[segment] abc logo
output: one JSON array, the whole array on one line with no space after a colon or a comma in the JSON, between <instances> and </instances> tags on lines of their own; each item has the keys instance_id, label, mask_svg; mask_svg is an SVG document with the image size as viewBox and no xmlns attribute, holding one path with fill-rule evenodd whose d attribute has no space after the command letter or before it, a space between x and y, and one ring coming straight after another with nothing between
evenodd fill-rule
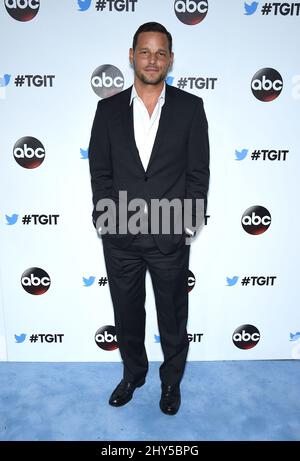
<instances>
[{"instance_id":1,"label":"abc logo","mask_svg":"<svg viewBox=\"0 0 300 461\"><path fill-rule=\"evenodd\" d=\"M269 227L271 223L271 216L268 210L261 206L254 206L247 209L243 214L241 222L244 230L248 233L254 235L258 235L264 233Z\"/></svg>"},{"instance_id":2,"label":"abc logo","mask_svg":"<svg viewBox=\"0 0 300 461\"><path fill-rule=\"evenodd\" d=\"M45 151L44 147L41 142L37 139L29 136L21 138L16 142L14 146L13 153L15 159L18 164L23 167L28 169L32 169L36 168L41 165L44 160L45 156Z\"/></svg>"},{"instance_id":3,"label":"abc logo","mask_svg":"<svg viewBox=\"0 0 300 461\"><path fill-rule=\"evenodd\" d=\"M51 282L50 278L47 272L40 268L36 267L32 267L23 272L21 279L21 284L25 291L31 294L36 295L40 295L45 293L49 289Z\"/></svg>"},{"instance_id":4,"label":"abc logo","mask_svg":"<svg viewBox=\"0 0 300 461\"><path fill-rule=\"evenodd\" d=\"M93 73L91 79L91 84L94 91L98 96L102 98L106 98L111 96L123 90L124 84L124 77L121 71L116 67L112 65L107 64L98 67Z\"/></svg>"},{"instance_id":5,"label":"abc logo","mask_svg":"<svg viewBox=\"0 0 300 461\"><path fill-rule=\"evenodd\" d=\"M183 23L189 25L194 25L200 23L205 17L207 13L208 9L208 0L175 0L174 7L175 13L178 19Z\"/></svg>"},{"instance_id":6,"label":"abc logo","mask_svg":"<svg viewBox=\"0 0 300 461\"><path fill-rule=\"evenodd\" d=\"M5 0L5 5L6 9L10 16L16 20L24 22L32 20L37 14L40 6L40 0Z\"/></svg>"},{"instance_id":7,"label":"abc logo","mask_svg":"<svg viewBox=\"0 0 300 461\"><path fill-rule=\"evenodd\" d=\"M195 282L195 277L193 273L189 269L188 274L188 292L189 292L194 288Z\"/></svg>"},{"instance_id":8,"label":"abc logo","mask_svg":"<svg viewBox=\"0 0 300 461\"><path fill-rule=\"evenodd\" d=\"M108 351L112 351L118 348L117 340L116 336L115 327L113 326L107 325L98 329L95 335L95 341L98 347L99 347L104 350Z\"/></svg>"},{"instance_id":9,"label":"abc logo","mask_svg":"<svg viewBox=\"0 0 300 461\"><path fill-rule=\"evenodd\" d=\"M260 339L260 332L255 326L247 324L239 327L234 331L232 338L234 345L240 349L250 349L256 346Z\"/></svg>"},{"instance_id":10,"label":"abc logo","mask_svg":"<svg viewBox=\"0 0 300 461\"><path fill-rule=\"evenodd\" d=\"M251 82L251 86L252 92L255 97L261 101L265 102L269 102L277 98L280 94L282 90L283 85L283 81L281 76L277 70L270 68L265 68L258 71L253 77Z\"/></svg>"}]
</instances>

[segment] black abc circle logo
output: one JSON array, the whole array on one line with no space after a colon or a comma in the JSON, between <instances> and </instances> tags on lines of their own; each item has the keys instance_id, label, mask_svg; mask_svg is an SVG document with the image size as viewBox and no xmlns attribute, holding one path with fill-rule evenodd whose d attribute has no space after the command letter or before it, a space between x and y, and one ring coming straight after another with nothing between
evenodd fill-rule
<instances>
[{"instance_id":1,"label":"black abc circle logo","mask_svg":"<svg viewBox=\"0 0 300 461\"><path fill-rule=\"evenodd\" d=\"M256 205L258 206L253 206L248 208L244 213L241 220L242 226L245 231L250 234L254 235L258 235L264 233L269 227L271 223L271 215L269 211L264 207Z\"/></svg>"},{"instance_id":2,"label":"black abc circle logo","mask_svg":"<svg viewBox=\"0 0 300 461\"><path fill-rule=\"evenodd\" d=\"M116 331L115 327L110 325L106 325L98 329L95 335L95 341L98 347L99 347L104 350L108 351L112 351L118 348L116 333Z\"/></svg>"},{"instance_id":3,"label":"black abc circle logo","mask_svg":"<svg viewBox=\"0 0 300 461\"><path fill-rule=\"evenodd\" d=\"M15 144L13 150L13 154L16 161L19 165L25 168L29 169L33 169L39 167L43 162L45 158L45 149L42 143L37 139L31 136L27 136L19 139Z\"/></svg>"},{"instance_id":4,"label":"black abc circle logo","mask_svg":"<svg viewBox=\"0 0 300 461\"><path fill-rule=\"evenodd\" d=\"M118 93L123 90L124 84L124 77L121 71L116 67L110 64L106 64L96 68L92 75L91 80L91 84L94 91L98 96L102 98L106 98Z\"/></svg>"},{"instance_id":5,"label":"black abc circle logo","mask_svg":"<svg viewBox=\"0 0 300 461\"><path fill-rule=\"evenodd\" d=\"M260 333L258 329L254 326L249 324L244 324L236 329L233 334L232 339L232 340L236 347L246 350L250 349L256 346L260 339Z\"/></svg>"},{"instance_id":6,"label":"black abc circle logo","mask_svg":"<svg viewBox=\"0 0 300 461\"><path fill-rule=\"evenodd\" d=\"M31 267L23 272L21 279L21 284L25 291L33 295L40 295L45 293L50 287L51 282L50 277L46 271L40 268L36 267Z\"/></svg>"},{"instance_id":7,"label":"black abc circle logo","mask_svg":"<svg viewBox=\"0 0 300 461\"><path fill-rule=\"evenodd\" d=\"M18 21L24 22L32 20L37 14L39 10L40 4L40 0L5 0L5 6L7 11L11 17Z\"/></svg>"},{"instance_id":8,"label":"black abc circle logo","mask_svg":"<svg viewBox=\"0 0 300 461\"><path fill-rule=\"evenodd\" d=\"M264 68L255 73L252 79L251 84L251 89L254 96L261 101L265 102L269 102L277 98L280 94L282 90L283 86L283 80L279 72L272 68Z\"/></svg>"},{"instance_id":9,"label":"black abc circle logo","mask_svg":"<svg viewBox=\"0 0 300 461\"><path fill-rule=\"evenodd\" d=\"M204 19L207 14L208 8L208 0L175 0L174 5L174 10L177 17L181 22L187 25L195 25L199 23Z\"/></svg>"},{"instance_id":10,"label":"black abc circle logo","mask_svg":"<svg viewBox=\"0 0 300 461\"><path fill-rule=\"evenodd\" d=\"M187 284L188 292L189 292L194 288L196 280L194 275L192 271L190 269L188 272L188 277Z\"/></svg>"}]
</instances>

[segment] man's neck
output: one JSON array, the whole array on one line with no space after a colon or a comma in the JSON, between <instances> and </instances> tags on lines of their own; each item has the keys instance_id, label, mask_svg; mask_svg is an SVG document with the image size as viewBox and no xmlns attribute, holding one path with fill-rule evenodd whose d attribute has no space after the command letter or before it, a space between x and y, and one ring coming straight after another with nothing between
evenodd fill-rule
<instances>
[{"instance_id":1,"label":"man's neck","mask_svg":"<svg viewBox=\"0 0 300 461\"><path fill-rule=\"evenodd\" d=\"M164 81L163 81L158 84L154 85L146 84L142 82L140 82L140 80L135 79L134 84L136 91L138 95L142 100L145 104L152 104L156 103L163 89L164 85Z\"/></svg>"}]
</instances>

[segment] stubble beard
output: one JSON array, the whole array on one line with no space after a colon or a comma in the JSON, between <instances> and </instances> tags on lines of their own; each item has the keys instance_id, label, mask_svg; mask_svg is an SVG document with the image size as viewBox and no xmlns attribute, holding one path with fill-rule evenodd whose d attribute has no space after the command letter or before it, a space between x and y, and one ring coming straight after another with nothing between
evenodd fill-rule
<instances>
[{"instance_id":1,"label":"stubble beard","mask_svg":"<svg viewBox=\"0 0 300 461\"><path fill-rule=\"evenodd\" d=\"M153 85L157 85L163 81L164 81L166 76L162 74L156 78L154 79L150 79L146 77L143 73L141 73L138 75L137 73L138 79L139 77L141 81L146 84Z\"/></svg>"},{"instance_id":2,"label":"stubble beard","mask_svg":"<svg viewBox=\"0 0 300 461\"><path fill-rule=\"evenodd\" d=\"M148 78L143 72L139 71L137 71L135 66L134 65L134 69L136 77L144 83L146 84L153 85L157 85L163 81L164 81L167 75L167 72L163 73L163 71L158 77L154 78Z\"/></svg>"}]
</instances>

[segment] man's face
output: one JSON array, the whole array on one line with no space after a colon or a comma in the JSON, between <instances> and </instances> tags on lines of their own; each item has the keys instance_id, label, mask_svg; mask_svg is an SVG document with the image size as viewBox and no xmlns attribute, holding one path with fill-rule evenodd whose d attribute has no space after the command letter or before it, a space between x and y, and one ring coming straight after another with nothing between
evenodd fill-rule
<instances>
[{"instance_id":1,"label":"man's face","mask_svg":"<svg viewBox=\"0 0 300 461\"><path fill-rule=\"evenodd\" d=\"M136 78L137 78L145 84L156 85L165 80L169 68L173 62L173 53L169 53L168 39L164 33L156 32L143 32L139 34L136 47L134 53L132 47L130 50L130 61L134 68Z\"/></svg>"}]
</instances>

